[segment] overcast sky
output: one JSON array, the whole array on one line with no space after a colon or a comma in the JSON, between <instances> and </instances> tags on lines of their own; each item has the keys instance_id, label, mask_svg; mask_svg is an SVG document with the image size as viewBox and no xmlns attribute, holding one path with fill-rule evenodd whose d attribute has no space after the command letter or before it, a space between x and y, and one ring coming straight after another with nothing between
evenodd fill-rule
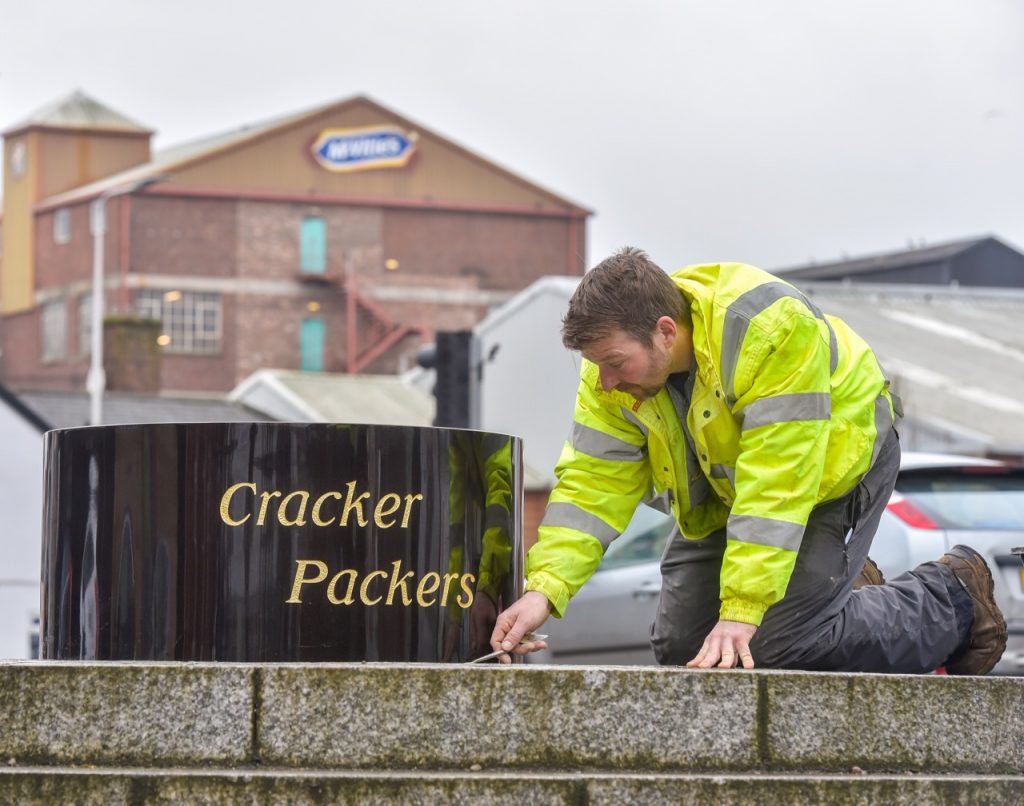
<instances>
[{"instance_id":1,"label":"overcast sky","mask_svg":"<svg viewBox=\"0 0 1024 806\"><path fill-rule=\"evenodd\" d=\"M0 126L6 127L77 88L157 131L157 148L357 94L367 94L429 128L595 211L589 227L589 264L627 242L644 247L667 269L698 261L742 260L770 268L902 248L911 240L931 243L991 233L1024 250L1024 2L1013 0L638 0L626 3L603 0L441 0L241 2L237 0L0 0Z\"/></svg>"}]
</instances>

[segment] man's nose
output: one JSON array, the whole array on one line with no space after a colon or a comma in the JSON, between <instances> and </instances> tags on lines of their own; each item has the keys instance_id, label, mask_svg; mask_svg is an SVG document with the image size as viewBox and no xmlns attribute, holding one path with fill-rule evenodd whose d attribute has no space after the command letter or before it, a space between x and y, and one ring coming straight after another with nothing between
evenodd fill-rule
<instances>
[{"instance_id":1,"label":"man's nose","mask_svg":"<svg viewBox=\"0 0 1024 806\"><path fill-rule=\"evenodd\" d=\"M613 375L610 370L604 367L600 367L600 381L604 391L610 391L615 387L617 380Z\"/></svg>"}]
</instances>

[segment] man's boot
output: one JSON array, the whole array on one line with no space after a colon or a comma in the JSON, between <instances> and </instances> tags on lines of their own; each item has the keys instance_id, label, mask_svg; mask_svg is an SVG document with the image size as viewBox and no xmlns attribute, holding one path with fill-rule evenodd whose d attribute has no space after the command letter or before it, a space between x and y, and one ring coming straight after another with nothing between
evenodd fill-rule
<instances>
[{"instance_id":1,"label":"man's boot","mask_svg":"<svg viewBox=\"0 0 1024 806\"><path fill-rule=\"evenodd\" d=\"M879 568L870 558L866 558L865 563L861 571L855 580L853 586L855 590L868 585L884 585L884 578Z\"/></svg>"},{"instance_id":2,"label":"man's boot","mask_svg":"<svg viewBox=\"0 0 1024 806\"><path fill-rule=\"evenodd\" d=\"M963 545L956 545L937 562L948 566L971 597L974 607L974 621L965 643L944 666L948 673L962 675L985 675L994 667L1003 654L1007 641L1007 627L1002 614L995 601L993 578L986 562L980 554L971 548Z\"/></svg>"}]
</instances>

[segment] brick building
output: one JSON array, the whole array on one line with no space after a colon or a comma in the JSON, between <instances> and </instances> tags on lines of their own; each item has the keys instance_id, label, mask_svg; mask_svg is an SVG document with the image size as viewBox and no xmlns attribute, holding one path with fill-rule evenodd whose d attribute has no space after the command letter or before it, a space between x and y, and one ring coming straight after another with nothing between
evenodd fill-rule
<instances>
[{"instance_id":1,"label":"brick building","mask_svg":"<svg viewBox=\"0 0 1024 806\"><path fill-rule=\"evenodd\" d=\"M81 389L89 366L94 239L89 228L92 202L106 198L106 233L102 239L105 295L105 361L111 388L147 385L139 362L157 361L158 389L225 391L263 367L350 372L391 372L409 364L416 348L436 330L470 328L491 308L543 275L579 275L584 271L587 210L488 161L363 96L150 154L151 130L77 92L3 132L5 161L0 279L0 380L17 388ZM138 316L158 320L159 349L152 348L152 328L131 329ZM133 331L148 340L140 349L120 347Z\"/></svg>"}]
</instances>

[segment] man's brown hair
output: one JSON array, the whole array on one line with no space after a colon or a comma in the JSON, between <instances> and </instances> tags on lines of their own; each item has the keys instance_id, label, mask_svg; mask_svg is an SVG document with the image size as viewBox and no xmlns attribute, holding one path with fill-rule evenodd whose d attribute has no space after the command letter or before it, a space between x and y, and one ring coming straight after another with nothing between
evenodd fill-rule
<instances>
[{"instance_id":1,"label":"man's brown hair","mask_svg":"<svg viewBox=\"0 0 1024 806\"><path fill-rule=\"evenodd\" d=\"M668 316L678 323L689 325L691 321L687 304L678 287L664 271L641 249L627 246L601 262L584 276L569 302L568 310L562 321L562 341L567 349L581 351L618 328L648 347L652 346L656 322L663 316Z\"/></svg>"}]
</instances>

